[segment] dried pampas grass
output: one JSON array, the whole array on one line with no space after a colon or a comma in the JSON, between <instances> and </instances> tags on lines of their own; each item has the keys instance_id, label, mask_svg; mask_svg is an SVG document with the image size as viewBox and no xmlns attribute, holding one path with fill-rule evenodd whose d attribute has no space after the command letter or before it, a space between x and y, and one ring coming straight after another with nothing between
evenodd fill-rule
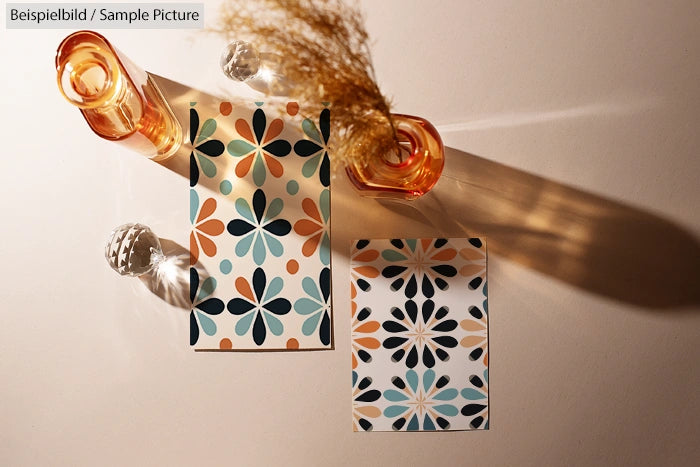
<instances>
[{"instance_id":1,"label":"dried pampas grass","mask_svg":"<svg viewBox=\"0 0 700 467\"><path fill-rule=\"evenodd\" d=\"M324 107L324 102L330 103L332 109L331 128L331 152L335 162L360 164L369 158L398 151L399 147L389 105L376 84L363 17L356 6L339 0L225 0L221 11L219 25L213 32L225 35L228 40L240 39L250 42L262 53L274 53L282 57L281 72L290 83L288 97L301 103L308 112L318 115Z\"/></svg>"}]
</instances>

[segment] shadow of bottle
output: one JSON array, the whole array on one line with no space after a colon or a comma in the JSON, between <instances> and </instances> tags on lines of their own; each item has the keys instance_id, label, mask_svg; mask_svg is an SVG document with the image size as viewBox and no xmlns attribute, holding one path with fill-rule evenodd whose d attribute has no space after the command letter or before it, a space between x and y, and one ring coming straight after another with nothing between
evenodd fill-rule
<instances>
[{"instance_id":1,"label":"shadow of bottle","mask_svg":"<svg viewBox=\"0 0 700 467\"><path fill-rule=\"evenodd\" d=\"M448 147L446 151L446 165L440 180L430 193L415 201L368 200L342 189L333 189L333 206L342 205L342 212L362 212L369 224L381 224L381 206L404 222L430 224L443 236L487 236L490 252L592 293L645 308L678 309L700 304L700 245L693 235L678 225L642 209L621 203L551 180ZM197 107L210 117L218 116L221 99L154 75L184 129L189 127L188 111L191 102L197 102ZM189 179L191 144L184 144L175 156L159 164ZM333 240L334 254L349 255L345 232L336 231L339 241ZM218 157L213 160L221 174L234 169L232 157ZM390 226L378 227L368 226L368 231L384 235L394 233ZM202 177L199 183L214 191L220 189L214 180ZM233 131L234 117L219 120L232 128L222 131Z\"/></svg>"},{"instance_id":2,"label":"shadow of bottle","mask_svg":"<svg viewBox=\"0 0 700 467\"><path fill-rule=\"evenodd\" d=\"M410 205L446 236L486 236L490 252L587 291L641 307L669 309L700 305L700 243L690 232L670 221L639 208L618 202L452 148L446 148L446 166L441 179L432 192ZM405 206L394 205L393 209L405 210Z\"/></svg>"}]
</instances>

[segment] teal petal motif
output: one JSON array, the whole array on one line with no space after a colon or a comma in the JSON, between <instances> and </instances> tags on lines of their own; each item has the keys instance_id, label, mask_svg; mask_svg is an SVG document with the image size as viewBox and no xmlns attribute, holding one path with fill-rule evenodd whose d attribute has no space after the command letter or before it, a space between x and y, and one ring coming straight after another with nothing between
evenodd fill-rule
<instances>
[{"instance_id":1,"label":"teal petal motif","mask_svg":"<svg viewBox=\"0 0 700 467\"><path fill-rule=\"evenodd\" d=\"M394 262L406 260L408 258L396 250L387 249L382 251L382 256L385 260Z\"/></svg>"},{"instance_id":2,"label":"teal petal motif","mask_svg":"<svg viewBox=\"0 0 700 467\"><path fill-rule=\"evenodd\" d=\"M488 314L488 303L487 292L488 294L487 285L487 281L484 281L484 285L482 289L482 292L485 297L486 297L483 301L482 305L485 312L486 313Z\"/></svg>"},{"instance_id":3,"label":"teal petal motif","mask_svg":"<svg viewBox=\"0 0 700 467\"><path fill-rule=\"evenodd\" d=\"M216 175L216 166L210 159L199 154L197 154L197 158L201 167L202 171L210 178Z\"/></svg>"},{"instance_id":4,"label":"teal petal motif","mask_svg":"<svg viewBox=\"0 0 700 467\"><path fill-rule=\"evenodd\" d=\"M274 277L267 286L267 288L262 302L267 302L275 296L282 290L284 283L283 279L279 277Z\"/></svg>"},{"instance_id":5,"label":"teal petal motif","mask_svg":"<svg viewBox=\"0 0 700 467\"><path fill-rule=\"evenodd\" d=\"M196 145L203 141L210 137L215 131L217 127L216 121L211 118L205 121L201 128L199 137L197 138Z\"/></svg>"},{"instance_id":6,"label":"teal petal motif","mask_svg":"<svg viewBox=\"0 0 700 467\"><path fill-rule=\"evenodd\" d=\"M309 336L313 334L317 327L321 317L322 313L318 312L305 320L302 326L302 332L305 336Z\"/></svg>"},{"instance_id":7,"label":"teal petal motif","mask_svg":"<svg viewBox=\"0 0 700 467\"><path fill-rule=\"evenodd\" d=\"M418 377L417 373L413 370L409 370L406 374L406 379L411 389L414 393L417 391L418 387Z\"/></svg>"},{"instance_id":8,"label":"teal petal motif","mask_svg":"<svg viewBox=\"0 0 700 467\"><path fill-rule=\"evenodd\" d=\"M485 399L486 395L482 393L481 392L471 388L466 388L461 391L462 398L463 397L468 400L478 400Z\"/></svg>"},{"instance_id":9,"label":"teal petal motif","mask_svg":"<svg viewBox=\"0 0 700 467\"><path fill-rule=\"evenodd\" d=\"M416 238L411 238L413 239L406 239L406 242L412 252L416 252L417 240Z\"/></svg>"},{"instance_id":10,"label":"teal petal motif","mask_svg":"<svg viewBox=\"0 0 700 467\"><path fill-rule=\"evenodd\" d=\"M212 294L215 289L217 284L215 278L211 277L207 277L201 285L199 293L197 297L197 302L201 301L208 296Z\"/></svg>"},{"instance_id":11,"label":"teal petal motif","mask_svg":"<svg viewBox=\"0 0 700 467\"><path fill-rule=\"evenodd\" d=\"M276 336L280 336L284 330L284 326L280 320L270 313L264 311L263 314L267 322L267 325L271 333Z\"/></svg>"},{"instance_id":12,"label":"teal petal motif","mask_svg":"<svg viewBox=\"0 0 700 467\"><path fill-rule=\"evenodd\" d=\"M255 237L255 233L252 233L240 240L237 244L235 248L236 255L239 257L242 257L246 255L250 249L252 242Z\"/></svg>"},{"instance_id":13,"label":"teal petal motif","mask_svg":"<svg viewBox=\"0 0 700 467\"><path fill-rule=\"evenodd\" d=\"M392 402L398 402L408 400L409 398L405 393L401 392L391 389L384 391L384 398Z\"/></svg>"},{"instance_id":14,"label":"teal petal motif","mask_svg":"<svg viewBox=\"0 0 700 467\"><path fill-rule=\"evenodd\" d=\"M266 251L262 236L258 234L259 235L255 235L255 239L253 247L253 257L255 264L259 266L263 264L266 256Z\"/></svg>"},{"instance_id":15,"label":"teal petal motif","mask_svg":"<svg viewBox=\"0 0 700 467\"><path fill-rule=\"evenodd\" d=\"M259 151L255 157L255 161L253 167L253 179L256 186L260 187L264 184L266 177L266 168L261 155Z\"/></svg>"},{"instance_id":16,"label":"teal petal motif","mask_svg":"<svg viewBox=\"0 0 700 467\"><path fill-rule=\"evenodd\" d=\"M314 120L309 119L305 119L302 123L302 128L305 134L321 145L323 145L323 142L316 126L313 121Z\"/></svg>"},{"instance_id":17,"label":"teal petal motif","mask_svg":"<svg viewBox=\"0 0 700 467\"><path fill-rule=\"evenodd\" d=\"M264 237L269 249L271 254L276 257L280 257L284 252L284 248L281 242L271 235L266 232L263 232Z\"/></svg>"},{"instance_id":18,"label":"teal petal motif","mask_svg":"<svg viewBox=\"0 0 700 467\"><path fill-rule=\"evenodd\" d=\"M384 411L384 415L387 417L391 418L396 417L402 414L410 408L406 406L396 405L392 405L387 407Z\"/></svg>"},{"instance_id":19,"label":"teal petal motif","mask_svg":"<svg viewBox=\"0 0 700 467\"><path fill-rule=\"evenodd\" d=\"M230 155L236 157L240 157L248 154L256 148L249 143L243 140L233 140L228 144L227 149Z\"/></svg>"},{"instance_id":20,"label":"teal petal motif","mask_svg":"<svg viewBox=\"0 0 700 467\"><path fill-rule=\"evenodd\" d=\"M451 389L446 389L440 392L434 396L433 397L434 400L445 401L450 401L456 398L459 394L457 390L458 389L449 388Z\"/></svg>"},{"instance_id":21,"label":"teal petal motif","mask_svg":"<svg viewBox=\"0 0 700 467\"><path fill-rule=\"evenodd\" d=\"M304 292L321 303L322 299L316 283L313 279L309 277L305 277L302 281L302 287Z\"/></svg>"},{"instance_id":22,"label":"teal petal motif","mask_svg":"<svg viewBox=\"0 0 700 467\"><path fill-rule=\"evenodd\" d=\"M417 414L414 414L411 418L407 426L407 431L416 431L420 429L420 425L419 423Z\"/></svg>"},{"instance_id":23,"label":"teal petal motif","mask_svg":"<svg viewBox=\"0 0 700 467\"><path fill-rule=\"evenodd\" d=\"M242 336L246 334L250 328L254 317L257 314L253 312L254 313L248 313L236 323L235 327L235 331L238 336Z\"/></svg>"},{"instance_id":24,"label":"teal petal motif","mask_svg":"<svg viewBox=\"0 0 700 467\"><path fill-rule=\"evenodd\" d=\"M432 386L433 383L435 379L435 372L431 369L429 369L424 373L423 378L423 383L424 391L427 393Z\"/></svg>"},{"instance_id":25,"label":"teal petal motif","mask_svg":"<svg viewBox=\"0 0 700 467\"><path fill-rule=\"evenodd\" d=\"M323 154L321 151L320 153L305 162L302 167L302 175L307 178L312 177L315 173L320 160Z\"/></svg>"},{"instance_id":26,"label":"teal petal motif","mask_svg":"<svg viewBox=\"0 0 700 467\"><path fill-rule=\"evenodd\" d=\"M238 213L251 223L254 224L256 221L251 210L250 206L244 198L238 198L235 203L235 208Z\"/></svg>"},{"instance_id":27,"label":"teal petal motif","mask_svg":"<svg viewBox=\"0 0 700 467\"><path fill-rule=\"evenodd\" d=\"M283 201L279 198L274 198L270 203L264 218L264 223L266 223L280 214L283 208Z\"/></svg>"},{"instance_id":28,"label":"teal petal motif","mask_svg":"<svg viewBox=\"0 0 700 467\"><path fill-rule=\"evenodd\" d=\"M322 216L324 223L328 222L330 215L330 190L324 189L321 194L319 200L319 206Z\"/></svg>"},{"instance_id":29,"label":"teal petal motif","mask_svg":"<svg viewBox=\"0 0 700 467\"><path fill-rule=\"evenodd\" d=\"M324 232L320 245L319 250L319 256L321 261L323 265L328 265L330 262L330 239L327 233Z\"/></svg>"},{"instance_id":30,"label":"teal petal motif","mask_svg":"<svg viewBox=\"0 0 700 467\"><path fill-rule=\"evenodd\" d=\"M198 193L194 189L190 189L190 219L192 224L196 223L195 222L197 213L199 209L199 200Z\"/></svg>"},{"instance_id":31,"label":"teal petal motif","mask_svg":"<svg viewBox=\"0 0 700 467\"><path fill-rule=\"evenodd\" d=\"M427 413L426 413L424 417L423 430L426 431L434 431L437 429L436 428L433 422Z\"/></svg>"},{"instance_id":32,"label":"teal petal motif","mask_svg":"<svg viewBox=\"0 0 700 467\"><path fill-rule=\"evenodd\" d=\"M307 315L315 312L322 308L322 305L314 301L307 298L301 298L294 303L294 308L296 312L302 315Z\"/></svg>"},{"instance_id":33,"label":"teal petal motif","mask_svg":"<svg viewBox=\"0 0 700 467\"><path fill-rule=\"evenodd\" d=\"M433 406L433 409L438 412L446 416L456 416L459 412L459 410L455 406L447 404L442 404L444 405L439 405Z\"/></svg>"},{"instance_id":34,"label":"teal petal motif","mask_svg":"<svg viewBox=\"0 0 700 467\"><path fill-rule=\"evenodd\" d=\"M196 313L203 331L209 336L216 334L217 327L215 323L212 319L196 310Z\"/></svg>"}]
</instances>

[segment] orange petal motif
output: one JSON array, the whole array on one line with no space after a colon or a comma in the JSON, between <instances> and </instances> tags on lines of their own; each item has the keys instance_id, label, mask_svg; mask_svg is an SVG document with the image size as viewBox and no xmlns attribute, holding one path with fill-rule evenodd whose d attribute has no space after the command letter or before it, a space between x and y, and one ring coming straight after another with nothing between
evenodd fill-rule
<instances>
[{"instance_id":1,"label":"orange petal motif","mask_svg":"<svg viewBox=\"0 0 700 467\"><path fill-rule=\"evenodd\" d=\"M461 344L464 347L473 347L478 345L482 343L485 339L485 337L481 336L467 336L462 339Z\"/></svg>"},{"instance_id":2,"label":"orange petal motif","mask_svg":"<svg viewBox=\"0 0 700 467\"><path fill-rule=\"evenodd\" d=\"M317 222L322 223L321 217L317 207L313 200L309 198L305 198L302 202L302 207L305 213L310 217L316 220Z\"/></svg>"},{"instance_id":3,"label":"orange petal motif","mask_svg":"<svg viewBox=\"0 0 700 467\"><path fill-rule=\"evenodd\" d=\"M235 124L235 129L242 137L255 144L256 142L249 125L246 121L242 119L238 119Z\"/></svg>"},{"instance_id":4,"label":"orange petal motif","mask_svg":"<svg viewBox=\"0 0 700 467\"><path fill-rule=\"evenodd\" d=\"M364 266L360 267L353 268L356 273L365 277L374 278L378 277L379 273L378 269L375 268L371 266Z\"/></svg>"},{"instance_id":5,"label":"orange petal motif","mask_svg":"<svg viewBox=\"0 0 700 467\"><path fill-rule=\"evenodd\" d=\"M265 144L278 136L283 130L284 124L282 119L277 118L273 120L270 124L268 128L267 133L262 144Z\"/></svg>"},{"instance_id":6,"label":"orange petal motif","mask_svg":"<svg viewBox=\"0 0 700 467\"><path fill-rule=\"evenodd\" d=\"M198 223L205 219L213 214L216 209L217 205L216 200L212 198L207 198L202 206L198 217L196 221Z\"/></svg>"},{"instance_id":7,"label":"orange petal motif","mask_svg":"<svg viewBox=\"0 0 700 467\"><path fill-rule=\"evenodd\" d=\"M312 234L321 230L321 226L307 219L303 219L298 221L294 224L294 231L299 235L303 236L307 236Z\"/></svg>"},{"instance_id":8,"label":"orange petal motif","mask_svg":"<svg viewBox=\"0 0 700 467\"><path fill-rule=\"evenodd\" d=\"M484 324L480 323L480 322L467 319L468 320L463 320L460 324L460 326L464 329L468 331L479 331L484 329L485 328Z\"/></svg>"},{"instance_id":9,"label":"orange petal motif","mask_svg":"<svg viewBox=\"0 0 700 467\"><path fill-rule=\"evenodd\" d=\"M212 236L220 235L224 230L224 226L223 222L217 219L210 219L201 224L197 225L197 230Z\"/></svg>"},{"instance_id":10,"label":"orange petal motif","mask_svg":"<svg viewBox=\"0 0 700 467\"><path fill-rule=\"evenodd\" d=\"M194 231L190 233L190 265L193 265L197 263L199 255L199 248L197 243L196 240Z\"/></svg>"},{"instance_id":11,"label":"orange petal motif","mask_svg":"<svg viewBox=\"0 0 700 467\"><path fill-rule=\"evenodd\" d=\"M357 359L354 353L352 355L352 369L355 369L358 365Z\"/></svg>"},{"instance_id":12,"label":"orange petal motif","mask_svg":"<svg viewBox=\"0 0 700 467\"><path fill-rule=\"evenodd\" d=\"M464 266L460 270L460 274L463 276L470 276L480 274L485 271L485 265L473 264L469 264Z\"/></svg>"},{"instance_id":13,"label":"orange petal motif","mask_svg":"<svg viewBox=\"0 0 700 467\"><path fill-rule=\"evenodd\" d=\"M431 259L441 261L448 261L453 259L457 256L457 252L455 249L451 248L448 248L441 250L433 256L432 257Z\"/></svg>"},{"instance_id":14,"label":"orange petal motif","mask_svg":"<svg viewBox=\"0 0 700 467\"><path fill-rule=\"evenodd\" d=\"M207 256L212 257L216 255L217 249L216 244L212 240L205 236L197 232L197 238L200 244L203 251Z\"/></svg>"},{"instance_id":15,"label":"orange petal motif","mask_svg":"<svg viewBox=\"0 0 700 467\"><path fill-rule=\"evenodd\" d=\"M365 348L372 349L376 349L380 347L380 342L375 338L358 338L360 339L355 339L354 342L358 345Z\"/></svg>"},{"instance_id":16,"label":"orange petal motif","mask_svg":"<svg viewBox=\"0 0 700 467\"><path fill-rule=\"evenodd\" d=\"M244 277L238 277L235 281L235 287L238 292L251 302L255 303L255 298L248 282Z\"/></svg>"},{"instance_id":17,"label":"orange petal motif","mask_svg":"<svg viewBox=\"0 0 700 467\"><path fill-rule=\"evenodd\" d=\"M370 406L360 406L355 409L357 412L367 417L374 418L381 416L381 411L378 407Z\"/></svg>"},{"instance_id":18,"label":"orange petal motif","mask_svg":"<svg viewBox=\"0 0 700 467\"><path fill-rule=\"evenodd\" d=\"M280 178L283 174L283 166L278 160L271 156L267 154L263 154L265 160L269 171L271 175L272 175L276 178Z\"/></svg>"},{"instance_id":19,"label":"orange petal motif","mask_svg":"<svg viewBox=\"0 0 700 467\"><path fill-rule=\"evenodd\" d=\"M421 238L421 243L423 250L427 252L429 248L433 241L432 239L427 238L423 238L422 240Z\"/></svg>"},{"instance_id":20,"label":"orange petal motif","mask_svg":"<svg viewBox=\"0 0 700 467\"><path fill-rule=\"evenodd\" d=\"M361 333L372 333L376 331L380 328L380 323L377 321L369 321L371 322L364 323L360 326L359 327L355 328L354 332Z\"/></svg>"},{"instance_id":21,"label":"orange petal motif","mask_svg":"<svg viewBox=\"0 0 700 467\"><path fill-rule=\"evenodd\" d=\"M246 157L237 164L235 169L235 173L237 177L242 178L246 176L249 171L253 161L256 154L255 152Z\"/></svg>"},{"instance_id":22,"label":"orange petal motif","mask_svg":"<svg viewBox=\"0 0 700 467\"><path fill-rule=\"evenodd\" d=\"M302 254L306 257L310 257L315 251L321 239L322 233L318 233L312 237L307 240L302 247Z\"/></svg>"},{"instance_id":23,"label":"orange petal motif","mask_svg":"<svg viewBox=\"0 0 700 467\"><path fill-rule=\"evenodd\" d=\"M368 262L376 260L379 256L379 251L377 250L369 249L371 250L364 251L356 256L354 257L354 261L364 262Z\"/></svg>"},{"instance_id":24,"label":"orange petal motif","mask_svg":"<svg viewBox=\"0 0 700 467\"><path fill-rule=\"evenodd\" d=\"M459 255L468 260L482 260L486 257L484 253L475 248L465 248L459 251Z\"/></svg>"}]
</instances>

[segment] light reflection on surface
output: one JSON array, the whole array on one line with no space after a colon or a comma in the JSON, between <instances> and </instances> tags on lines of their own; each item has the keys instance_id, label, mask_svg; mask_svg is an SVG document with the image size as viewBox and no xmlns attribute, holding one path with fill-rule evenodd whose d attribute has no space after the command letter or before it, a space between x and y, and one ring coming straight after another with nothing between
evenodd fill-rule
<instances>
[{"instance_id":1,"label":"light reflection on surface","mask_svg":"<svg viewBox=\"0 0 700 467\"><path fill-rule=\"evenodd\" d=\"M166 302L178 308L190 310L191 306L189 283L190 277L190 256L189 251L171 240L161 238L160 242L163 249L164 258L151 274L145 274L139 277L149 290ZM201 277L207 278L209 273L198 263L194 265Z\"/></svg>"}]
</instances>

